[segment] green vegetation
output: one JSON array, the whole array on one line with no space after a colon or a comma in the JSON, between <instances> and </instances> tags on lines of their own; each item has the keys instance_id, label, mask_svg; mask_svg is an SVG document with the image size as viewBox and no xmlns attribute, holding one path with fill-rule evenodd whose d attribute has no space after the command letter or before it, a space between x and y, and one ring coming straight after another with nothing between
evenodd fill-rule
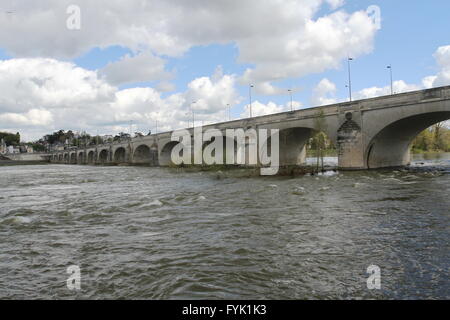
<instances>
[{"instance_id":1,"label":"green vegetation","mask_svg":"<svg viewBox=\"0 0 450 320\"><path fill-rule=\"evenodd\" d=\"M441 152L450 152L450 128L445 126L445 123L439 123L420 133L414 140L411 147L412 153ZM330 139L323 134L323 132L317 131L313 137L307 142L307 156L321 159L324 156L337 156L337 152L336 148ZM318 127L322 126L319 122Z\"/></svg>"},{"instance_id":2,"label":"green vegetation","mask_svg":"<svg viewBox=\"0 0 450 320\"><path fill-rule=\"evenodd\" d=\"M420 133L414 140L412 146L412 153L438 152L450 152L450 128L444 126L445 123L439 123Z\"/></svg>"},{"instance_id":3,"label":"green vegetation","mask_svg":"<svg viewBox=\"0 0 450 320\"><path fill-rule=\"evenodd\" d=\"M43 140L47 141L50 144L60 143L61 144L68 144L76 146L90 145L101 144L103 143L103 139L98 136L94 137L84 132L80 136L76 136L71 130L67 131L61 130L45 136L44 136Z\"/></svg>"},{"instance_id":4,"label":"green vegetation","mask_svg":"<svg viewBox=\"0 0 450 320\"><path fill-rule=\"evenodd\" d=\"M29 146L30 144L34 151L35 152L44 152L46 151L46 147L43 145L39 143L30 143Z\"/></svg>"},{"instance_id":5,"label":"green vegetation","mask_svg":"<svg viewBox=\"0 0 450 320\"><path fill-rule=\"evenodd\" d=\"M314 123L315 132L311 140L310 139L310 144L314 146L315 151L317 160L316 165L316 169L319 173L319 159L321 165L320 165L322 172L324 169L324 161L323 159L325 155L323 150L327 149L327 142L328 138L324 132L326 129L326 125L325 118L323 110L322 110L317 113L317 117L315 118Z\"/></svg>"},{"instance_id":6,"label":"green vegetation","mask_svg":"<svg viewBox=\"0 0 450 320\"><path fill-rule=\"evenodd\" d=\"M61 143L63 144L67 141L65 140L70 141L73 139L74 139L74 133L70 130L66 132L64 130L60 130L58 131L48 135L44 136L44 140L48 142L50 144Z\"/></svg>"},{"instance_id":7,"label":"green vegetation","mask_svg":"<svg viewBox=\"0 0 450 320\"><path fill-rule=\"evenodd\" d=\"M10 133L6 132L0 132L0 141L3 139L7 146L16 146L20 145L20 135L18 132L15 134Z\"/></svg>"}]
</instances>

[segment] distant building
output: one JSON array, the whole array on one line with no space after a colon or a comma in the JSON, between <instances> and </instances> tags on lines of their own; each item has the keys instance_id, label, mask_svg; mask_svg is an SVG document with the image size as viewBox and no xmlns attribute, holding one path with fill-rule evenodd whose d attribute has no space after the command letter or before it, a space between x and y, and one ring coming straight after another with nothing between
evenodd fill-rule
<instances>
[{"instance_id":1,"label":"distant building","mask_svg":"<svg viewBox=\"0 0 450 320\"><path fill-rule=\"evenodd\" d=\"M56 145L54 148L54 150L59 151L61 151L65 150L65 145L63 144L58 144L60 145Z\"/></svg>"},{"instance_id":2,"label":"distant building","mask_svg":"<svg viewBox=\"0 0 450 320\"><path fill-rule=\"evenodd\" d=\"M7 149L7 153L10 154L15 154L20 153L20 149L13 146L8 146Z\"/></svg>"}]
</instances>

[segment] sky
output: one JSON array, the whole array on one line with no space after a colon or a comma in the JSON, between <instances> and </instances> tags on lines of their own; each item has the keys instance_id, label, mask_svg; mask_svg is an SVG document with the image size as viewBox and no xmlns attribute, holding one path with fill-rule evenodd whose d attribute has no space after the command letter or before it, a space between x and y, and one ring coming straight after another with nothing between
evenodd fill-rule
<instances>
[{"instance_id":1,"label":"sky","mask_svg":"<svg viewBox=\"0 0 450 320\"><path fill-rule=\"evenodd\" d=\"M450 23L448 17L450 2L446 0L421 1L417 0L360 0L137 0L118 1L104 0L1 0L0 8L0 131L20 132L23 141L32 141L59 129L88 132L92 134L116 134L120 132L161 132L192 126L192 118L198 125L249 117L250 92L252 99L252 115L256 116L341 102L349 100L348 79L348 56L354 59L350 62L353 99L360 99L391 94L390 70L386 66L392 65L394 93L450 85Z\"/></svg>"}]
</instances>

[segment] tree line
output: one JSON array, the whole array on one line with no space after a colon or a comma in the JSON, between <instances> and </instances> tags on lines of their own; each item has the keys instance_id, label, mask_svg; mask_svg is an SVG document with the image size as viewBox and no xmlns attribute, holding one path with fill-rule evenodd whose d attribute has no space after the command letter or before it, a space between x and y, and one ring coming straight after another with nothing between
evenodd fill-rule
<instances>
[{"instance_id":1,"label":"tree line","mask_svg":"<svg viewBox=\"0 0 450 320\"><path fill-rule=\"evenodd\" d=\"M5 132L0 132L0 141L2 140L5 142L6 146L16 146L20 145L20 135L18 131L16 134Z\"/></svg>"},{"instance_id":2,"label":"tree line","mask_svg":"<svg viewBox=\"0 0 450 320\"><path fill-rule=\"evenodd\" d=\"M450 152L450 128L446 127L444 123L438 123L420 133L414 140L412 146L412 153L435 152Z\"/></svg>"},{"instance_id":3,"label":"tree line","mask_svg":"<svg viewBox=\"0 0 450 320\"><path fill-rule=\"evenodd\" d=\"M450 129L448 126L448 122L442 122L434 125L421 132L413 141L411 147L412 153L437 152L450 152ZM323 111L319 111L315 119L315 131L311 138L308 141L306 147L308 157L313 157L317 159L315 169L319 172L320 168L323 172L324 166L324 156L336 156L337 152L336 147L324 132L326 128Z\"/></svg>"}]
</instances>

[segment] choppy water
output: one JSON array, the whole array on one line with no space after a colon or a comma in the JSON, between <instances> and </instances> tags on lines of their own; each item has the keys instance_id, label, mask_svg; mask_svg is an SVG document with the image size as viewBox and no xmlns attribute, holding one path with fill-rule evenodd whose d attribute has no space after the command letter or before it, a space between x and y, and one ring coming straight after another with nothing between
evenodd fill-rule
<instances>
[{"instance_id":1,"label":"choppy water","mask_svg":"<svg viewBox=\"0 0 450 320\"><path fill-rule=\"evenodd\" d=\"M195 299L245 299L412 298L450 298L449 269L450 209L450 154L440 159L417 159L416 165L421 167L410 172L390 171L353 172L291 178L281 177L241 178L230 172L222 174L207 172L188 173L169 169L139 167L100 167L57 165L0 167L0 298L100 299L104 298ZM81 269L81 291L73 292L66 288L67 268L71 265L79 265ZM373 263L381 268L381 290L368 291L366 268ZM438 166L437 170L428 170L430 165Z\"/></svg>"}]
</instances>

